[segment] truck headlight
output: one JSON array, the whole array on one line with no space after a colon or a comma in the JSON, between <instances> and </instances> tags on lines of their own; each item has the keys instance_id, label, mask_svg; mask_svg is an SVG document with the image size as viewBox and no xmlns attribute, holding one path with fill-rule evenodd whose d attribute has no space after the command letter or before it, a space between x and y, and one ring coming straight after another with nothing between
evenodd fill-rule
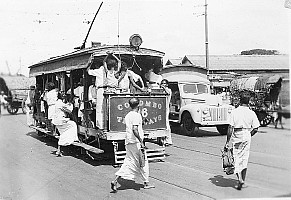
<instances>
[{"instance_id":1,"label":"truck headlight","mask_svg":"<svg viewBox=\"0 0 291 200\"><path fill-rule=\"evenodd\" d=\"M228 113L231 113L233 109L234 108L230 107L228 109Z\"/></svg>"},{"instance_id":2,"label":"truck headlight","mask_svg":"<svg viewBox=\"0 0 291 200\"><path fill-rule=\"evenodd\" d=\"M203 114L208 114L209 113L209 109L207 108L206 107L203 111Z\"/></svg>"}]
</instances>

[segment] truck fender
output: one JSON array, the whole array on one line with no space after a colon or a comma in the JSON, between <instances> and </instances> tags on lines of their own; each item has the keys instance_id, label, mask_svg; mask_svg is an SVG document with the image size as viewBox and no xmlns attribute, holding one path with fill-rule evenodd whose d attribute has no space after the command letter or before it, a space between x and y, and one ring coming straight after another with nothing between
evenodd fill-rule
<instances>
[{"instance_id":1,"label":"truck fender","mask_svg":"<svg viewBox=\"0 0 291 200\"><path fill-rule=\"evenodd\" d=\"M181 123L183 113L188 112L190 113L194 122L199 124L201 121L201 110L199 106L195 104L188 104L182 107L181 108L179 112L179 123Z\"/></svg>"}]
</instances>

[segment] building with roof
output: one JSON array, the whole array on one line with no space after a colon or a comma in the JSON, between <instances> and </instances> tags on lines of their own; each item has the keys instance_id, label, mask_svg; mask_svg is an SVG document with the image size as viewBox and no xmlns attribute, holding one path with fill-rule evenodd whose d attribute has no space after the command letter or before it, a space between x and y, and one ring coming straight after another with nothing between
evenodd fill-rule
<instances>
[{"instance_id":1,"label":"building with roof","mask_svg":"<svg viewBox=\"0 0 291 200\"><path fill-rule=\"evenodd\" d=\"M176 59L167 59L169 60L165 63L166 67L168 65L178 65L182 63L182 58L178 58Z\"/></svg>"},{"instance_id":2,"label":"building with roof","mask_svg":"<svg viewBox=\"0 0 291 200\"><path fill-rule=\"evenodd\" d=\"M209 55L209 74L218 74L231 73L229 72L240 74L248 74L269 73L289 73L289 67L290 69L289 60L289 55ZM188 64L196 66L205 67L205 55L186 55L182 60L182 64Z\"/></svg>"},{"instance_id":3,"label":"building with roof","mask_svg":"<svg viewBox=\"0 0 291 200\"><path fill-rule=\"evenodd\" d=\"M264 75L269 75L271 76L276 74L281 76L283 80L282 87L281 95L286 96L282 99L289 99L290 93L289 74L290 66L289 59L289 55L209 55L209 67L208 78L212 83L214 87L227 87L230 85L230 81L237 76L242 75L249 75L253 76ZM203 68L203 74L207 72L205 55L185 55L182 60L180 65L176 65L178 67L187 66L187 70L198 72ZM168 70L171 68L175 67L175 65L170 65L163 67Z\"/></svg>"}]
</instances>

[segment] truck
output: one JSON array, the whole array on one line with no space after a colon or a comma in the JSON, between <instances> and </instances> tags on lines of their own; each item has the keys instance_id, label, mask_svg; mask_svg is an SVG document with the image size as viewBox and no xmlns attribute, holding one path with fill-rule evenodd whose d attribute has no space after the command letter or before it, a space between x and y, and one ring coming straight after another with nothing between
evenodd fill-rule
<instances>
[{"instance_id":1,"label":"truck","mask_svg":"<svg viewBox=\"0 0 291 200\"><path fill-rule=\"evenodd\" d=\"M171 101L170 106L170 113L169 117L170 121L179 124L183 133L187 135L196 135L199 127L215 126L218 132L222 135L226 135L228 127L228 118L230 114L234 107L232 105L224 104L222 100L221 96L211 94L211 84L205 75L199 73L191 73L191 71L185 71L178 69L180 68L176 66L169 70L163 70L161 74L166 79L169 81L169 87L172 91Z\"/></svg>"}]
</instances>

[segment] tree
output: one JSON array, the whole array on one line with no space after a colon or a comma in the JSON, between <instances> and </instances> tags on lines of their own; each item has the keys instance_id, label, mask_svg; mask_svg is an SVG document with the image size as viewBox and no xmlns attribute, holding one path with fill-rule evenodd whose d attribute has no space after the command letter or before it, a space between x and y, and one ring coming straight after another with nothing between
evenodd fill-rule
<instances>
[{"instance_id":1,"label":"tree","mask_svg":"<svg viewBox=\"0 0 291 200\"><path fill-rule=\"evenodd\" d=\"M242 51L240 55L277 55L280 53L276 50L272 50L260 49L254 49L250 50Z\"/></svg>"}]
</instances>

